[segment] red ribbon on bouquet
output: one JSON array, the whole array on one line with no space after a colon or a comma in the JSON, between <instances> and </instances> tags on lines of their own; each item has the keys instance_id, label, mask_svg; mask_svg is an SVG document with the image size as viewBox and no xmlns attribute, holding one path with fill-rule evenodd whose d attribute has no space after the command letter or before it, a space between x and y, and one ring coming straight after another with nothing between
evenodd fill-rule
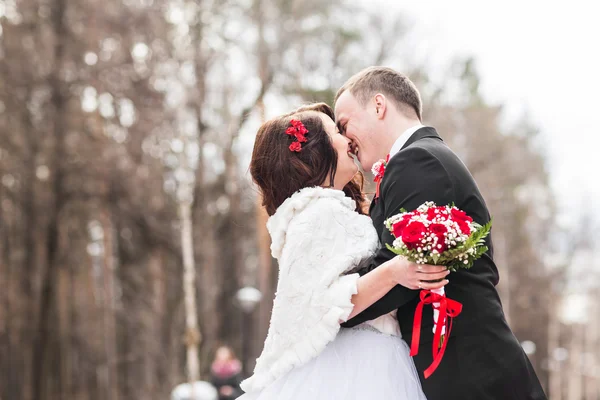
<instances>
[{"instance_id":1,"label":"red ribbon on bouquet","mask_svg":"<svg viewBox=\"0 0 600 400\"><path fill-rule=\"evenodd\" d=\"M418 354L423 308L427 304L431 304L433 308L439 311L438 319L436 323L433 341L433 363L423 372L426 380L438 367L443 357L452 327L452 318L458 316L462 310L462 304L456 301L428 290L422 290L420 293L420 301L416 309L414 318L413 333L411 344L410 355L414 356ZM442 338L442 329L446 324L445 320L449 320L446 336L443 341L441 347L438 346Z\"/></svg>"}]
</instances>

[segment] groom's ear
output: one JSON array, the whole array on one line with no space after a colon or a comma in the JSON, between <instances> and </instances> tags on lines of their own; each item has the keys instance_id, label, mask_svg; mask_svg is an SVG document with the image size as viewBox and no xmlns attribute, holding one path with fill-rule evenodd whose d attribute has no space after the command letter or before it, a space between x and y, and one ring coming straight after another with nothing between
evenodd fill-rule
<instances>
[{"instance_id":1,"label":"groom's ear","mask_svg":"<svg viewBox=\"0 0 600 400\"><path fill-rule=\"evenodd\" d=\"M376 117L380 120L384 118L387 109L387 105L385 96L383 94L379 93L374 96L373 101L373 106L375 107L375 111Z\"/></svg>"}]
</instances>

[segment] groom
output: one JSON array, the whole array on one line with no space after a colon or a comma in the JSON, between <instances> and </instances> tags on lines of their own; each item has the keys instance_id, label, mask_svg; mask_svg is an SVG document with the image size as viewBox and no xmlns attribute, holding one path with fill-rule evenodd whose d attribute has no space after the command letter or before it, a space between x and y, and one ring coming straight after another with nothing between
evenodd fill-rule
<instances>
[{"instance_id":1,"label":"groom","mask_svg":"<svg viewBox=\"0 0 600 400\"><path fill-rule=\"evenodd\" d=\"M490 215L476 183L467 168L443 141L434 128L421 125L422 106L419 92L407 77L389 68L370 67L351 77L338 92L335 101L336 121L341 132L350 139L363 169L368 170L380 159L390 158L381 183L379 196L371 205L370 214L382 245L372 264L365 273L396 256L384 247L395 239L384 226L384 220L398 213L400 209L413 210L426 201L432 201L440 205L454 204L482 225L490 220ZM447 297L462 303L462 313L454 319L454 323L443 360L431 377L424 379L423 372L432 362L433 321L432 308L426 305L423 316L419 352L414 358L424 392L429 400L512 400L547 399L527 357L506 322L499 297L495 287L499 281L498 271L494 263L491 236L486 243L490 250L479 259L470 270L460 270L448 276L450 282L445 288ZM397 315L403 338L410 344L412 337L414 312L419 300L419 291L398 285L380 300L343 325L349 328L397 309ZM409 272L422 281L427 281L427 270L412 264Z\"/></svg>"}]
</instances>

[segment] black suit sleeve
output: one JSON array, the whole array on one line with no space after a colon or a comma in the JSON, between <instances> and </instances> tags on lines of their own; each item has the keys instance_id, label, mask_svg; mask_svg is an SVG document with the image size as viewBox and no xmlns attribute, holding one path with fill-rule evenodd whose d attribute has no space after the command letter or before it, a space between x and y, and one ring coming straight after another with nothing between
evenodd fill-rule
<instances>
[{"instance_id":1,"label":"black suit sleeve","mask_svg":"<svg viewBox=\"0 0 600 400\"><path fill-rule=\"evenodd\" d=\"M439 205L448 205L454 201L453 187L450 176L438 159L426 149L412 145L391 159L386 169L384 178L381 185L381 198L377 201L383 201L383 207L385 220L398 213L402 208L411 211L428 201L432 201ZM397 285L382 298L361 313L342 325L346 327L351 327L366 321L374 319L401 307L415 298L420 292ZM371 265L364 273L366 273L392 258L396 255L388 250L384 244L393 244L394 238L388 229L384 227L381 238L382 246L375 256Z\"/></svg>"}]
</instances>

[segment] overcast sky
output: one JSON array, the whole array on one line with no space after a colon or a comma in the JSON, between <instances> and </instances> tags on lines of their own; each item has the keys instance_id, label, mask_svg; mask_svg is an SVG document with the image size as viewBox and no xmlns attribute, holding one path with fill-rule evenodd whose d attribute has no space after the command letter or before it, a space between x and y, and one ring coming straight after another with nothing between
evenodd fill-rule
<instances>
[{"instance_id":1,"label":"overcast sky","mask_svg":"<svg viewBox=\"0 0 600 400\"><path fill-rule=\"evenodd\" d=\"M534 121L540 128L549 154L553 186L561 204L566 207L578 207L586 199L592 202L600 202L600 98L600 54L598 41L600 37L599 5L587 0L555 1L505 0L501 2L491 2L476 0L423 0L407 2L368 0L370 6L393 8L403 13L413 26L409 35L410 47L415 46L415 60L425 60L434 72L455 56L474 55L482 80L482 89L486 98L493 102L500 102L507 105L512 114L527 110Z\"/></svg>"}]
</instances>

